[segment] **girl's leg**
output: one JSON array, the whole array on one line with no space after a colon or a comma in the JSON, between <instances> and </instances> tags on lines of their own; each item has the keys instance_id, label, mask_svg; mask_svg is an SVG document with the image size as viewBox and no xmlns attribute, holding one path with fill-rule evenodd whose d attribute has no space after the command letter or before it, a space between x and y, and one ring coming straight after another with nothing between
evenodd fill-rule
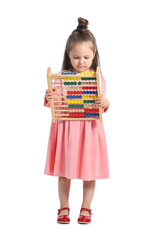
<instances>
[{"instance_id":1,"label":"girl's leg","mask_svg":"<svg viewBox=\"0 0 166 240\"><path fill-rule=\"evenodd\" d=\"M94 193L96 181L94 180L90 181L83 181L83 200L81 208L86 208L90 209L90 206ZM82 210L81 213L83 215L88 216L90 215L89 212Z\"/></svg>"},{"instance_id":2,"label":"girl's leg","mask_svg":"<svg viewBox=\"0 0 166 240\"><path fill-rule=\"evenodd\" d=\"M59 197L60 203L60 208L69 207L69 193L70 189L71 179L68 179L64 177L59 177L58 186ZM68 210L62 210L59 215L66 215L68 214Z\"/></svg>"}]
</instances>

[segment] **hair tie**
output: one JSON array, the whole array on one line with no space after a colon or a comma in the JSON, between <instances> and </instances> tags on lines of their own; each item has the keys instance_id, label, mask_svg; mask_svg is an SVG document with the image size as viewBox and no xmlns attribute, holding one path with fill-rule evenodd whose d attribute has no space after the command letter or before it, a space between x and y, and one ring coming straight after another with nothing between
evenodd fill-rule
<instances>
[{"instance_id":1,"label":"hair tie","mask_svg":"<svg viewBox=\"0 0 166 240\"><path fill-rule=\"evenodd\" d=\"M77 28L78 30L87 29L89 27L83 26L78 26Z\"/></svg>"}]
</instances>

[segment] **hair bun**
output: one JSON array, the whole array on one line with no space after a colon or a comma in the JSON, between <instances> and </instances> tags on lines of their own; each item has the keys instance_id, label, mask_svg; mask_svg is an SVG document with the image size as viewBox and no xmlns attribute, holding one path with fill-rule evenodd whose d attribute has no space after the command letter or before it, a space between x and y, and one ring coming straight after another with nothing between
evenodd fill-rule
<instances>
[{"instance_id":1,"label":"hair bun","mask_svg":"<svg viewBox=\"0 0 166 240\"><path fill-rule=\"evenodd\" d=\"M88 20L85 19L80 17L79 19L78 17L78 23L79 23L77 27L77 30L84 31L86 31L88 27L87 27L89 23Z\"/></svg>"}]
</instances>

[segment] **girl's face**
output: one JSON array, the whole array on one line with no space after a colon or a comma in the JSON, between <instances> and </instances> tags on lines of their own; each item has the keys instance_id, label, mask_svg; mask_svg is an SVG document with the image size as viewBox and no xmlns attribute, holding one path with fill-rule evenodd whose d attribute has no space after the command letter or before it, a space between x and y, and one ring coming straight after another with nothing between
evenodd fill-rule
<instances>
[{"instance_id":1,"label":"girl's face","mask_svg":"<svg viewBox=\"0 0 166 240\"><path fill-rule=\"evenodd\" d=\"M74 69L74 71L79 73L82 72L90 71L90 68L92 64L92 62L95 56L95 52L93 52L93 45L91 41L87 41L89 42L83 42L74 44L73 48L70 50L69 54L69 58Z\"/></svg>"}]
</instances>

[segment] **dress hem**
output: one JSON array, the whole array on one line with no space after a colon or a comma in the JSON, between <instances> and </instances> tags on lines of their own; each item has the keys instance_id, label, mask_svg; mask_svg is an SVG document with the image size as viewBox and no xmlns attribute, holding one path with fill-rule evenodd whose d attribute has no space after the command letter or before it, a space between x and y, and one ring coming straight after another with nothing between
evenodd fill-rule
<instances>
[{"instance_id":1,"label":"dress hem","mask_svg":"<svg viewBox=\"0 0 166 240\"><path fill-rule=\"evenodd\" d=\"M105 177L98 177L91 179L92 178L88 179L87 179L80 177L74 177L70 178L66 176L62 175L64 176L52 173L48 173L44 172L45 175L48 175L56 177L65 177L69 179L78 179L86 181L89 181L103 179L109 179L110 177L109 176Z\"/></svg>"}]
</instances>

